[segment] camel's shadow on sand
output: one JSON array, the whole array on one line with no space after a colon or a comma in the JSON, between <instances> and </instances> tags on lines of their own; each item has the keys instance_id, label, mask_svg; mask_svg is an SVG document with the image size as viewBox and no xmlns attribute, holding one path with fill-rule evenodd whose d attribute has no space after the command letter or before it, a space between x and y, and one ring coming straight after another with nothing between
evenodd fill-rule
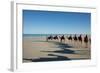
<instances>
[{"instance_id":1,"label":"camel's shadow on sand","mask_svg":"<svg viewBox=\"0 0 100 73\"><path fill-rule=\"evenodd\" d=\"M61 56L60 55L48 54L48 56L57 56L55 57L49 58L47 57L43 58L31 59L25 59L25 58L22 60L28 60L32 62L42 62L55 61L60 61L67 60L71 60L67 57Z\"/></svg>"},{"instance_id":2,"label":"camel's shadow on sand","mask_svg":"<svg viewBox=\"0 0 100 73\"><path fill-rule=\"evenodd\" d=\"M25 60L29 60L33 62L41 62L54 61L60 61L67 60L71 60L71 59L65 56L59 55L58 54L71 54L75 54L75 51L68 49L66 48L73 48L73 47L68 45L68 44L57 42L53 42L53 43L59 46L56 48L60 48L60 50L50 51L40 51L42 52L46 53L44 52L48 53L48 56L53 56L49 58L50 57L41 57L43 58L40 57L36 59L23 59ZM57 54L56 54L54 53L59 53Z\"/></svg>"},{"instance_id":3,"label":"camel's shadow on sand","mask_svg":"<svg viewBox=\"0 0 100 73\"><path fill-rule=\"evenodd\" d=\"M50 51L40 51L43 52L50 52L55 53L68 54L75 54L75 51L69 49L69 48L73 48L73 47L67 44L58 42L52 42L55 44L59 46L56 48L60 48L60 50ZM67 48L68 48L68 49L67 50Z\"/></svg>"}]
</instances>

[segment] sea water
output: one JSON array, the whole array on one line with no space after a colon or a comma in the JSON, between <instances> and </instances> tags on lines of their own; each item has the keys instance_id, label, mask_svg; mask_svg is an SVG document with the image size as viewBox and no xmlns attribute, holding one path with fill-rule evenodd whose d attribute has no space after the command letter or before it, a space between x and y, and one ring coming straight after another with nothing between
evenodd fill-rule
<instances>
[{"instance_id":1,"label":"sea water","mask_svg":"<svg viewBox=\"0 0 100 73\"><path fill-rule=\"evenodd\" d=\"M50 35L54 36L53 37L57 35L58 36L60 36L65 35L63 36L67 37L71 35L73 38L75 35L75 34L23 34L23 37L29 38L36 37L49 37ZM81 34L84 38L84 36L87 34ZM87 33L88 37L92 36L89 34L88 34ZM76 34L77 38L80 34L78 34Z\"/></svg>"}]
</instances>

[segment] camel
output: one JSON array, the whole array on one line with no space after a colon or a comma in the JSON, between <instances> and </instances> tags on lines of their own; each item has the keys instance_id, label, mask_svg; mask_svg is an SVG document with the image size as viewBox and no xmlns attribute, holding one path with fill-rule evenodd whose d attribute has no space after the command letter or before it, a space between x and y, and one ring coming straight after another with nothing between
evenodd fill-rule
<instances>
[{"instance_id":1,"label":"camel","mask_svg":"<svg viewBox=\"0 0 100 73\"><path fill-rule=\"evenodd\" d=\"M53 39L53 36L51 35L45 39L48 40L46 41L51 40Z\"/></svg>"},{"instance_id":2,"label":"camel","mask_svg":"<svg viewBox=\"0 0 100 73\"><path fill-rule=\"evenodd\" d=\"M58 40L58 36L57 35L53 37L54 40Z\"/></svg>"},{"instance_id":3,"label":"camel","mask_svg":"<svg viewBox=\"0 0 100 73\"><path fill-rule=\"evenodd\" d=\"M62 43L63 39L65 43L65 39L64 35L60 37L60 40Z\"/></svg>"},{"instance_id":4,"label":"camel","mask_svg":"<svg viewBox=\"0 0 100 73\"><path fill-rule=\"evenodd\" d=\"M73 36L74 41L77 41L78 40L76 36L76 33L74 37Z\"/></svg>"},{"instance_id":5,"label":"camel","mask_svg":"<svg viewBox=\"0 0 100 73\"><path fill-rule=\"evenodd\" d=\"M82 45L82 38L81 34L78 38L79 42L81 42Z\"/></svg>"},{"instance_id":6,"label":"camel","mask_svg":"<svg viewBox=\"0 0 100 73\"><path fill-rule=\"evenodd\" d=\"M70 39L72 42L72 36L70 35L71 36L67 37L69 41Z\"/></svg>"},{"instance_id":7,"label":"camel","mask_svg":"<svg viewBox=\"0 0 100 73\"><path fill-rule=\"evenodd\" d=\"M88 44L88 37L87 34L84 38L84 42L86 45L87 48Z\"/></svg>"},{"instance_id":8,"label":"camel","mask_svg":"<svg viewBox=\"0 0 100 73\"><path fill-rule=\"evenodd\" d=\"M89 42L91 43L91 38L89 38Z\"/></svg>"}]
</instances>

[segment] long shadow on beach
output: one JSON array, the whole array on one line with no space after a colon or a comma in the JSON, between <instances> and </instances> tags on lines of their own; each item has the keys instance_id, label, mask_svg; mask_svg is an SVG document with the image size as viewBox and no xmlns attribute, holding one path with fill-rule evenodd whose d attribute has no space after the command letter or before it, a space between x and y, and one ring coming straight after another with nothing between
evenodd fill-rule
<instances>
[{"instance_id":1,"label":"long shadow on beach","mask_svg":"<svg viewBox=\"0 0 100 73\"><path fill-rule=\"evenodd\" d=\"M60 50L50 51L40 51L43 52L47 52L48 54L48 56L53 56L51 57L42 57L30 59L25 59L25 58L22 60L27 60L33 62L42 62L55 61L60 61L67 60L71 60L71 59L65 56L59 55L55 55L54 53L67 54L75 54L75 51L69 49L72 48L73 48L73 47L67 44L58 42L50 42L53 43L56 45L58 45L57 49L58 48L60 48ZM54 46L54 48L55 48L55 47ZM67 50L67 48L68 48L68 49ZM54 54L51 54L52 53Z\"/></svg>"},{"instance_id":2,"label":"long shadow on beach","mask_svg":"<svg viewBox=\"0 0 100 73\"><path fill-rule=\"evenodd\" d=\"M42 62L55 61L60 61L67 60L71 60L67 57L61 56L60 55L48 54L48 56L57 56L55 57L49 58L47 57L43 58L31 59L25 59L25 58L22 60L28 60L32 62Z\"/></svg>"},{"instance_id":3,"label":"long shadow on beach","mask_svg":"<svg viewBox=\"0 0 100 73\"><path fill-rule=\"evenodd\" d=\"M50 51L40 51L43 52L50 52L55 53L68 54L75 54L75 51L69 49L72 48L73 48L73 47L67 44L58 42L52 42L57 45L59 46L56 48L60 48L60 50ZM67 48L68 48L68 49L67 50Z\"/></svg>"}]
</instances>

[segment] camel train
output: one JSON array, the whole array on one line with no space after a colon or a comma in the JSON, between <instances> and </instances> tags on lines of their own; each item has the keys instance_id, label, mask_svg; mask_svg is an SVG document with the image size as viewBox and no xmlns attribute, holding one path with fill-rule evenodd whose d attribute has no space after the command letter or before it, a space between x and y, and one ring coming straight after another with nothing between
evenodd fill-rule
<instances>
[{"instance_id":1,"label":"camel train","mask_svg":"<svg viewBox=\"0 0 100 73\"><path fill-rule=\"evenodd\" d=\"M53 37L51 34L50 36L46 38L47 42L49 40L54 40L52 39L57 40L61 39L60 40L61 43L64 39L65 42L65 38L64 35L60 37L61 36L58 37L57 35Z\"/></svg>"},{"instance_id":2,"label":"camel train","mask_svg":"<svg viewBox=\"0 0 100 73\"><path fill-rule=\"evenodd\" d=\"M71 34L68 38L68 36L65 37L64 35L60 36L57 35L53 36L51 35L46 38L47 41L52 40L60 40L60 42L65 42L66 39L70 41L74 40L74 42L77 42L78 41L82 44L83 41L86 45L87 46L88 46L88 42L92 43L91 42L91 40L86 34L82 39L82 35L81 34L78 36L76 36L76 33L73 37Z\"/></svg>"}]
</instances>

